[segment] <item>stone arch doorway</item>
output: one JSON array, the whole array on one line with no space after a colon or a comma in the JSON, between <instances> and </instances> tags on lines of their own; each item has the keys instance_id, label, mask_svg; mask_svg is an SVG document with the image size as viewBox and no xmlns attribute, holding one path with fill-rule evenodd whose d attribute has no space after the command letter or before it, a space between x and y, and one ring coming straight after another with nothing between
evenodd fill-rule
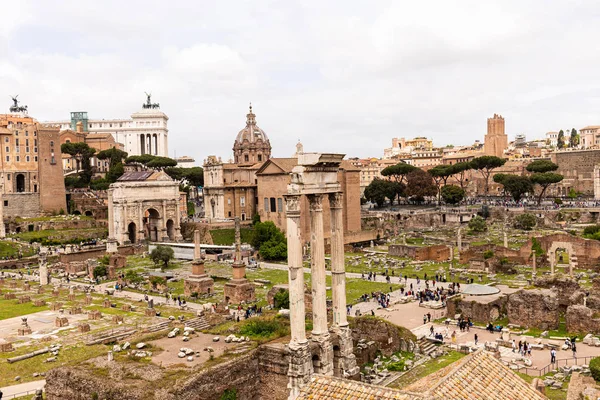
<instances>
[{"instance_id":1,"label":"stone arch doorway","mask_svg":"<svg viewBox=\"0 0 600 400\"><path fill-rule=\"evenodd\" d=\"M90 210L86 211L85 212L85 216L93 217L93 215L92 211L88 211Z\"/></svg>"},{"instance_id":2,"label":"stone arch doorway","mask_svg":"<svg viewBox=\"0 0 600 400\"><path fill-rule=\"evenodd\" d=\"M16 190L18 193L25 192L25 178L24 174L17 174L16 177Z\"/></svg>"},{"instance_id":3,"label":"stone arch doorway","mask_svg":"<svg viewBox=\"0 0 600 400\"><path fill-rule=\"evenodd\" d=\"M159 234L160 216L159 212L155 208L151 208L146 211L144 219L145 221L145 227L146 237L151 241L159 241Z\"/></svg>"},{"instance_id":4,"label":"stone arch doorway","mask_svg":"<svg viewBox=\"0 0 600 400\"><path fill-rule=\"evenodd\" d=\"M173 220L169 219L166 224L167 234L167 235L169 238L169 240L174 240L175 238L175 233L174 224Z\"/></svg>"},{"instance_id":5,"label":"stone arch doorway","mask_svg":"<svg viewBox=\"0 0 600 400\"><path fill-rule=\"evenodd\" d=\"M555 268L557 264L568 264L569 268L569 275L573 277L573 271L577 264L577 258L574 251L571 243L565 242L553 242L548 251L548 259L550 264L551 270L551 274L555 274Z\"/></svg>"},{"instance_id":6,"label":"stone arch doorway","mask_svg":"<svg viewBox=\"0 0 600 400\"><path fill-rule=\"evenodd\" d=\"M76 210L72 213L75 215L81 215L81 212L78 210Z\"/></svg>"},{"instance_id":7,"label":"stone arch doorway","mask_svg":"<svg viewBox=\"0 0 600 400\"><path fill-rule=\"evenodd\" d=\"M313 369L314 373L320 373L321 371L321 361L319 355L316 354L312 356L312 361Z\"/></svg>"},{"instance_id":8,"label":"stone arch doorway","mask_svg":"<svg viewBox=\"0 0 600 400\"><path fill-rule=\"evenodd\" d=\"M135 223L133 222L131 222L128 226L128 235L129 241L133 244L137 243L136 242L136 232L137 228Z\"/></svg>"}]
</instances>

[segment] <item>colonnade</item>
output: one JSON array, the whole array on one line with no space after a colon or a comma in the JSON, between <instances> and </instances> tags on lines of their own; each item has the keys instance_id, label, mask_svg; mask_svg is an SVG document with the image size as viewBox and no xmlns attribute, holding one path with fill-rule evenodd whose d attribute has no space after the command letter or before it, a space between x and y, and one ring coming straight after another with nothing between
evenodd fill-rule
<instances>
[{"instance_id":1,"label":"colonnade","mask_svg":"<svg viewBox=\"0 0 600 400\"><path fill-rule=\"evenodd\" d=\"M160 155L161 151L159 149L159 134L154 133L154 134L139 134L140 148L140 154Z\"/></svg>"},{"instance_id":2,"label":"colonnade","mask_svg":"<svg viewBox=\"0 0 600 400\"><path fill-rule=\"evenodd\" d=\"M342 197L342 192L330 192L306 194L309 203L310 223L312 307L313 327L310 340L316 348L315 355L311 352L305 329L304 278L300 221L301 194L285 194L286 205L290 306L291 339L289 345L291 352L291 360L288 374L290 378L289 387L291 400L298 395L300 387L309 382L312 373L350 377L359 373L354 356L351 333L347 322L346 303ZM333 324L329 330L327 319L326 283L323 216L323 200L326 195L329 201L331 220L331 264L332 280ZM332 334L335 335L337 345L334 353Z\"/></svg>"}]
</instances>

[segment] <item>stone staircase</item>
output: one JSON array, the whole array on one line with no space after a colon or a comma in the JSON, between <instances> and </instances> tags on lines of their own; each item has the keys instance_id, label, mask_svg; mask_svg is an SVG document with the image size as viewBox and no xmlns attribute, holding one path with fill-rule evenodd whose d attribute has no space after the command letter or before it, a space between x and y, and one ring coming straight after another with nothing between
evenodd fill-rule
<instances>
[{"instance_id":1,"label":"stone staircase","mask_svg":"<svg viewBox=\"0 0 600 400\"><path fill-rule=\"evenodd\" d=\"M210 328L210 325L203 316L202 316L189 320L185 322L185 326L193 328L197 331L201 331Z\"/></svg>"},{"instance_id":2,"label":"stone staircase","mask_svg":"<svg viewBox=\"0 0 600 400\"><path fill-rule=\"evenodd\" d=\"M436 351L438 346L433 342L423 337L417 341L417 344L419 348L421 353L427 356L429 356L435 351Z\"/></svg>"},{"instance_id":3,"label":"stone staircase","mask_svg":"<svg viewBox=\"0 0 600 400\"><path fill-rule=\"evenodd\" d=\"M170 322L169 320L165 320L163 321L153 325L148 326L145 330L145 331L150 333L154 332L158 332L158 331L170 329Z\"/></svg>"}]
</instances>

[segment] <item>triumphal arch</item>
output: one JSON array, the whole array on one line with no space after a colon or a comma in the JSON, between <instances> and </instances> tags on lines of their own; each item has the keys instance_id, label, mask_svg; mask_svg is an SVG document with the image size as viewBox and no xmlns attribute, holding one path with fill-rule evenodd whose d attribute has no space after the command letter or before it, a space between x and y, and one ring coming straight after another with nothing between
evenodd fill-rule
<instances>
[{"instance_id":1,"label":"triumphal arch","mask_svg":"<svg viewBox=\"0 0 600 400\"><path fill-rule=\"evenodd\" d=\"M301 387L309 382L313 373L350 378L357 376L359 372L353 352L353 345L351 333L346 316L346 305L343 212L342 192L337 176L344 154L303 153L298 155L298 165L291 171L291 182L285 197L287 226L288 262L291 338L288 347L291 355L288 373L289 379L290 399L296 398ZM304 278L301 233L301 203L304 196L308 199L310 220L311 278L313 329L308 339L305 330ZM328 327L327 311L323 211L324 203L330 206L332 297L333 323Z\"/></svg>"},{"instance_id":2,"label":"triumphal arch","mask_svg":"<svg viewBox=\"0 0 600 400\"><path fill-rule=\"evenodd\" d=\"M178 241L182 239L180 231L180 204L179 183L162 171L145 170L147 171L132 171L124 173L115 183L111 184L108 193L109 239L116 239L119 244L138 243L145 240L156 241Z\"/></svg>"}]
</instances>

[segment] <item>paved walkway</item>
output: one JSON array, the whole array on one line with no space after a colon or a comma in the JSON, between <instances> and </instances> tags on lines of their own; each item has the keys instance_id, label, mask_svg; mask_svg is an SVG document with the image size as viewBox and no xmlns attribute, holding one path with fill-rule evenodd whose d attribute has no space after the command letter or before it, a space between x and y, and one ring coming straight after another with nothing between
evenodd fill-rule
<instances>
[{"instance_id":1,"label":"paved walkway","mask_svg":"<svg viewBox=\"0 0 600 400\"><path fill-rule=\"evenodd\" d=\"M45 380L39 380L15 385L0 388L3 394L2 400L6 400L27 395L29 394L33 395L37 389L44 389L46 382Z\"/></svg>"}]
</instances>

